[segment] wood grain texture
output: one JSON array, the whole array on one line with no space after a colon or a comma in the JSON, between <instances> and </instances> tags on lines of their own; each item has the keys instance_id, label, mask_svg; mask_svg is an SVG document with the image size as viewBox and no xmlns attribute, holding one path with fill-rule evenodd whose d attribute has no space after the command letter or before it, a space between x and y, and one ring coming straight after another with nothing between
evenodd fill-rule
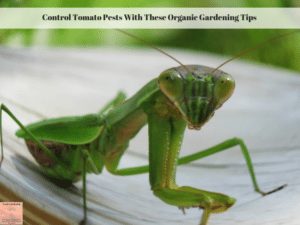
<instances>
[{"instance_id":1,"label":"wood grain texture","mask_svg":"<svg viewBox=\"0 0 300 225\"><path fill-rule=\"evenodd\" d=\"M187 131L184 141L181 156L208 147L235 136L243 138L250 149L260 185L264 191L285 184L289 184L284 190L266 197L262 197L253 191L245 163L238 148L218 154L178 169L177 180L180 185L189 185L212 191L222 192L237 198L237 204L225 213L212 215L209 225L283 225L300 225L300 193L300 76L295 73L281 69L235 61L222 69L235 77L237 86L233 96L200 131ZM24 124L46 117L54 117L70 115L78 115L97 111L120 90L127 92L129 96L136 92L141 86L164 70L177 65L165 57L151 50L100 48L96 49L21 49L0 48L0 101L6 104ZM88 175L88 212L90 224L131 224L135 225L150 224L187 224L194 225L199 222L201 211L191 208L185 216L176 208L165 204L151 194L147 174L127 177L116 177L105 172L98 176ZM38 167L26 148L25 144L13 135L19 127L4 114L3 128L4 132L5 159L0 172L0 183L35 206L51 212L71 224L76 224L82 219L81 196L81 182L76 183L74 188L64 189L57 187L38 172ZM128 153L121 162L121 167L147 164L147 133L145 128L131 144ZM210 55L170 50L172 54L187 64L199 64L215 67L225 59Z\"/></svg>"}]
</instances>

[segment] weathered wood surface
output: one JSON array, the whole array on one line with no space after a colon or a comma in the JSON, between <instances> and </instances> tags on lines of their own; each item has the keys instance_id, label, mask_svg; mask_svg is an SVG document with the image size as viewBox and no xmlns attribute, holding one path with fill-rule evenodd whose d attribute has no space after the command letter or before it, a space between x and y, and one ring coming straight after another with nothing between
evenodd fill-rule
<instances>
[{"instance_id":1,"label":"weathered wood surface","mask_svg":"<svg viewBox=\"0 0 300 225\"><path fill-rule=\"evenodd\" d=\"M233 149L186 166L179 167L177 175L179 185L190 185L204 189L225 193L237 198L237 204L225 213L212 215L209 225L283 225L300 225L300 134L299 130L300 118L300 76L290 71L235 61L222 69L236 77L237 87L232 99L219 110L211 121L200 132L187 131L181 155L208 147L235 136L243 138L250 149L260 185L265 191L283 184L288 184L287 188L270 196L262 197L253 191L245 163L238 148ZM0 48L0 102L5 103L24 124L38 120L40 116L24 109L25 106L47 117L55 117L96 112L121 89L131 95L149 80L155 77L163 70L176 65L167 58L152 50L114 49L20 49ZM88 193L89 219L91 224L187 224L194 225L198 223L201 213L198 209L190 209L185 216L176 208L165 204L151 194L147 174L127 177L116 177L105 172L100 176L92 175L88 176ZM54 185L37 172L37 167L22 141L13 136L18 126L4 114L3 128L4 132L5 160L0 171L0 183L6 185L16 193L40 207L48 210L74 224L82 219L81 196L81 181L74 185L78 188L65 190ZM121 167L147 164L147 133L145 128L132 143L129 152L122 161ZM170 51L184 63L206 65L214 67L225 59L191 52Z\"/></svg>"}]
</instances>

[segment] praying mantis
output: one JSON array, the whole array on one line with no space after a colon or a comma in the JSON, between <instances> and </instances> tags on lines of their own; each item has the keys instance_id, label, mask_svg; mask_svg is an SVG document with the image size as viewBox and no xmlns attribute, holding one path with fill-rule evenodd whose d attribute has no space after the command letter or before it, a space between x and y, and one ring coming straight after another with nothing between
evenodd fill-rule
<instances>
[{"instance_id":1,"label":"praying mantis","mask_svg":"<svg viewBox=\"0 0 300 225\"><path fill-rule=\"evenodd\" d=\"M176 167L229 149L235 146L240 146L246 162L255 191L263 195L270 194L283 188L283 186L267 192L263 192L258 185L249 152L243 140L239 138L232 138L212 147L187 156L179 158L179 152L186 127L199 130L231 96L234 90L235 82L232 76L216 68L197 65L185 65L181 63L179 67L175 67L162 72L159 76L148 83L128 100L122 91L98 113L81 116L57 118L45 120L25 126L20 121L9 108L1 103L0 112L1 164L3 160L2 112L8 113L6 114L21 127L15 135L24 139L29 150L41 167L43 172L57 183L65 186L73 183L82 178L83 182L83 224L87 223L86 182L86 173L100 174L104 167L112 174L123 176L145 173L149 172L151 189L156 196L168 204L176 206L182 209L192 207L198 207L204 210L200 224L207 225L210 214L227 211L234 203L235 199L220 193L216 193L185 186L176 186ZM130 142L145 124L148 124L149 142L149 165L129 168L119 169L118 164Z\"/></svg>"}]
</instances>

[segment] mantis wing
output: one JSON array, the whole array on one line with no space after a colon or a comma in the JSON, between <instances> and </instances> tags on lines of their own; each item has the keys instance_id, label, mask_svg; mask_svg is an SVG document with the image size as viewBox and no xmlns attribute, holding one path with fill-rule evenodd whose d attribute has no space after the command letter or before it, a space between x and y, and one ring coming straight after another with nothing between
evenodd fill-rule
<instances>
[{"instance_id":1,"label":"mantis wing","mask_svg":"<svg viewBox=\"0 0 300 225\"><path fill-rule=\"evenodd\" d=\"M41 140L53 141L62 143L67 144L71 144L75 145L86 144L92 141L100 134L102 127L103 121L99 115L95 114L90 114L83 116L78 116L66 117L51 119L44 120L36 123L31 124L25 127L38 139ZM22 128L16 132L16 136L26 139L31 139Z\"/></svg>"}]
</instances>

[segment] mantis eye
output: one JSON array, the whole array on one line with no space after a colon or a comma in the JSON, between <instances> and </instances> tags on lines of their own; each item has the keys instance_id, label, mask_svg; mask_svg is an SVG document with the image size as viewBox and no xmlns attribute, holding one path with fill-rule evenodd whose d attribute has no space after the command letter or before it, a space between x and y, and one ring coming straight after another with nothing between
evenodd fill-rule
<instances>
[{"instance_id":1,"label":"mantis eye","mask_svg":"<svg viewBox=\"0 0 300 225\"><path fill-rule=\"evenodd\" d=\"M220 76L216 82L215 85L214 90L214 94L217 104L217 108L219 108L224 102L230 98L234 90L235 86L235 82L233 78L229 74L225 74L221 76Z\"/></svg>"},{"instance_id":2,"label":"mantis eye","mask_svg":"<svg viewBox=\"0 0 300 225\"><path fill-rule=\"evenodd\" d=\"M183 88L183 83L182 79L176 72L172 71L166 71L161 74L158 79L158 83L161 90L171 101L175 101L179 99L181 97Z\"/></svg>"}]
</instances>

